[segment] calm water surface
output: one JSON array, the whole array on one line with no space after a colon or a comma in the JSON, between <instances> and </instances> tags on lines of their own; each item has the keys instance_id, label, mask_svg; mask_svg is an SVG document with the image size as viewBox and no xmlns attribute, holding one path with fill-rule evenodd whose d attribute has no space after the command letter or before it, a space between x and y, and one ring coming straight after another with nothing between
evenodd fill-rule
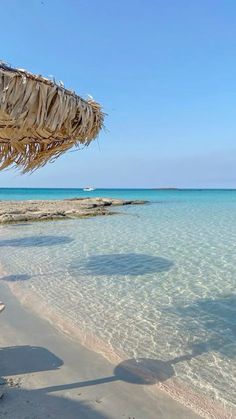
<instances>
[{"instance_id":1,"label":"calm water surface","mask_svg":"<svg viewBox=\"0 0 236 419\"><path fill-rule=\"evenodd\" d=\"M127 190L97 190L90 195L148 199L152 202L148 205L122 208L120 215L87 219L2 226L0 232L0 248L1 260L9 275L5 280L18 282L24 291L34 290L70 322L85 333L91 333L110 345L111 350L121 351L126 359L142 358L151 368L160 365L166 367L164 375L159 377L160 381L177 380L186 384L194 391L232 407L236 401L236 191L171 191ZM84 195L82 190L43 190L8 191L1 190L1 199L40 198L61 198Z\"/></svg>"}]
</instances>

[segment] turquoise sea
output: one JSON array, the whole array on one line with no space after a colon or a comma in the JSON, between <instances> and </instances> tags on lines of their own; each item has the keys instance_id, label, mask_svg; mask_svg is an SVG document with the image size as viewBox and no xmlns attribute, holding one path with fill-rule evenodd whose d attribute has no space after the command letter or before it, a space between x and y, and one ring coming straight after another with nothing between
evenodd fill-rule
<instances>
[{"instance_id":1,"label":"turquoise sea","mask_svg":"<svg viewBox=\"0 0 236 419\"><path fill-rule=\"evenodd\" d=\"M107 196L131 199L147 199L151 203L140 206L122 207L117 215L89 219L17 224L0 227L0 260L7 274L2 279L20 290L25 296L33 292L53 312L60 317L87 342L93 337L97 350L113 357L117 355L128 365L142 367L150 372L151 380L182 402L200 406L199 410L207 417L233 417L236 400L236 190L147 190L103 189L87 193L79 189L0 189L0 199L59 199L78 196ZM227 413L210 416L211 409L218 405Z\"/></svg>"}]
</instances>

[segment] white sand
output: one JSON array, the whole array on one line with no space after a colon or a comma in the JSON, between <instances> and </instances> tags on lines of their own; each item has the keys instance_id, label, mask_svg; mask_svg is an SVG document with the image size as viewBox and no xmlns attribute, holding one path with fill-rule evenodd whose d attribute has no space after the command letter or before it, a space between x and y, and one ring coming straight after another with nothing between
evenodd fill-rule
<instances>
[{"instance_id":1,"label":"white sand","mask_svg":"<svg viewBox=\"0 0 236 419\"><path fill-rule=\"evenodd\" d=\"M64 419L84 419L89 418L104 419L108 418L153 419L195 419L199 416L173 400L162 391L153 394L148 390L148 386L133 384L120 380L114 374L114 365L111 364L100 355L87 349L77 342L69 339L59 332L46 321L40 318L21 305L5 284L0 283L0 295L7 307L0 317L1 332L0 337L0 377L5 377L9 384L3 390L4 394L0 401L0 418L13 419L43 419L47 418ZM0 384L0 394L4 386Z\"/></svg>"}]
</instances>

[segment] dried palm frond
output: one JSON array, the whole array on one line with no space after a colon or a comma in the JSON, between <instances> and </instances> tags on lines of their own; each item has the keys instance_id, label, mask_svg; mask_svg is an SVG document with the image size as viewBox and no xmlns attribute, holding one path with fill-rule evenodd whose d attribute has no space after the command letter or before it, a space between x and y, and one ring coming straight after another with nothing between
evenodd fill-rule
<instances>
[{"instance_id":1,"label":"dried palm frond","mask_svg":"<svg viewBox=\"0 0 236 419\"><path fill-rule=\"evenodd\" d=\"M100 105L91 99L86 101L73 92L50 80L38 75L34 75L24 70L14 69L0 62L0 170L12 165L22 168L23 172L32 171L55 159L67 150L74 146L87 145L96 137L103 126L104 116Z\"/></svg>"}]
</instances>

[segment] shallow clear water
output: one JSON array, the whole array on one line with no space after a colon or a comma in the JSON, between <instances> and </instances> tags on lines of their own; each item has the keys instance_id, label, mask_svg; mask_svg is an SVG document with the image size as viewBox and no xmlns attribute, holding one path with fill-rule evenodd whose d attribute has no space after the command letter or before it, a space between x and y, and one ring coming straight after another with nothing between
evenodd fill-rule
<instances>
[{"instance_id":1,"label":"shallow clear water","mask_svg":"<svg viewBox=\"0 0 236 419\"><path fill-rule=\"evenodd\" d=\"M67 319L85 333L90 332L109 344L111 349L122 352L127 359L144 358L151 366L160 365L165 367L165 373L157 378L162 381L175 378L185 383L194 390L231 406L236 403L236 191L135 191L105 195L150 199L152 204L122 208L120 215L79 220L12 225L0 227L0 259L10 275L5 280L19 282L24 290L34 290Z\"/></svg>"}]
</instances>

